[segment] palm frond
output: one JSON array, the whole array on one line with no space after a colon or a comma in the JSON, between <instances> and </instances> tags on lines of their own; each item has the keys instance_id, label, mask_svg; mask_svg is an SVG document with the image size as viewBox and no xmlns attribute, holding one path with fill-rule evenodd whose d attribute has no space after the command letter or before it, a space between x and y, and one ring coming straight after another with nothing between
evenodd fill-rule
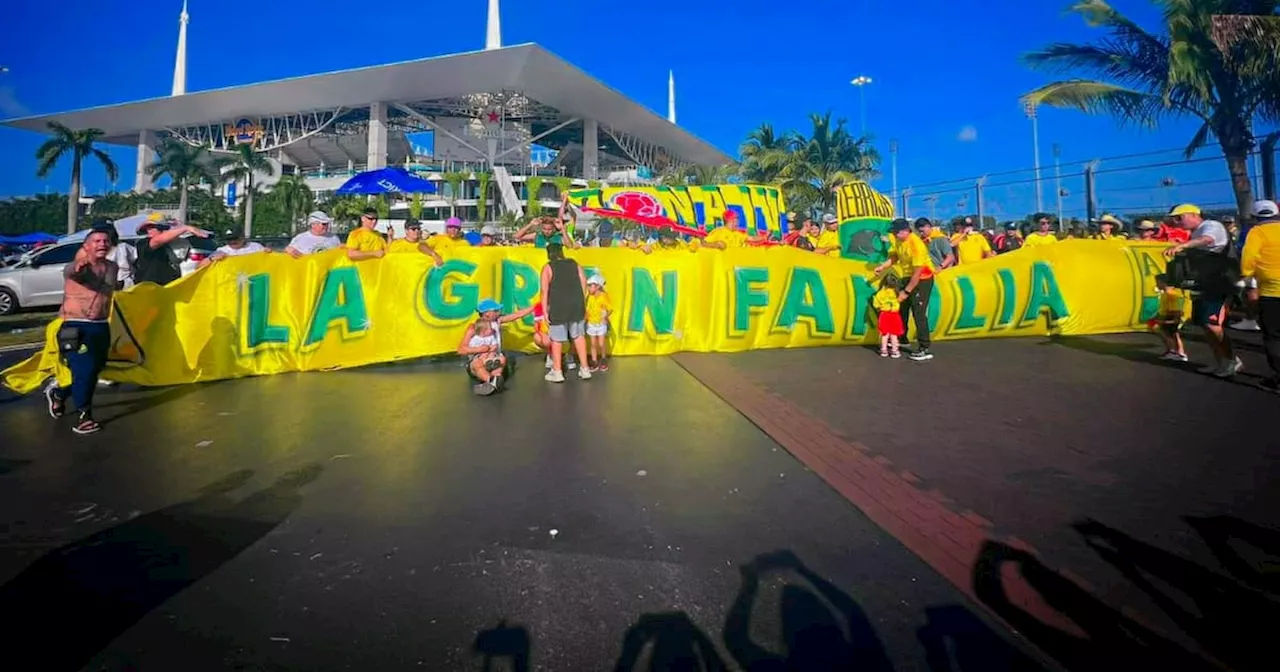
<instances>
[{"instance_id":1,"label":"palm frond","mask_svg":"<svg viewBox=\"0 0 1280 672\"><path fill-rule=\"evenodd\" d=\"M1073 108L1088 113L1106 113L1116 117L1123 122L1150 128L1155 126L1159 114L1169 109L1164 100L1159 96L1104 82L1089 80L1066 80L1045 85L1023 96L1022 103L1031 106L1047 105L1052 107Z\"/></svg>"},{"instance_id":2,"label":"palm frond","mask_svg":"<svg viewBox=\"0 0 1280 672\"><path fill-rule=\"evenodd\" d=\"M99 162L103 166L106 176L109 181L114 182L118 179L118 167L110 155L98 148L92 148L91 153Z\"/></svg>"},{"instance_id":3,"label":"palm frond","mask_svg":"<svg viewBox=\"0 0 1280 672\"><path fill-rule=\"evenodd\" d=\"M1209 140L1213 138L1211 125L1205 121L1200 127L1189 142L1184 151L1184 156L1188 159L1192 158L1197 151L1205 146Z\"/></svg>"}]
</instances>

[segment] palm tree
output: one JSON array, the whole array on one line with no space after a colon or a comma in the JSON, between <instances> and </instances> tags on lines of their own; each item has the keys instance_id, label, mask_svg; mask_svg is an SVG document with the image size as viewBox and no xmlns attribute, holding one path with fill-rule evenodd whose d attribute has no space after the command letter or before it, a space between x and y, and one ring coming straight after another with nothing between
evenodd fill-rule
<instances>
[{"instance_id":1,"label":"palm tree","mask_svg":"<svg viewBox=\"0 0 1280 672\"><path fill-rule=\"evenodd\" d=\"M295 174L282 176L280 180L273 186L271 194L278 199L280 204L288 215L290 232L295 232L299 214L307 211L314 205L314 194L301 176Z\"/></svg>"},{"instance_id":2,"label":"palm tree","mask_svg":"<svg viewBox=\"0 0 1280 672\"><path fill-rule=\"evenodd\" d=\"M92 155L102 164L109 182L118 179L118 167L106 152L94 146L96 141L105 134L101 129L93 128L81 130L73 130L60 123L51 121L46 125L53 133L53 137L41 145L36 152L38 163L36 175L40 178L45 178L66 152L72 154L71 185L67 206L67 234L74 233L78 217L78 209L81 190L81 177L82 163L85 157Z\"/></svg>"},{"instance_id":3,"label":"palm tree","mask_svg":"<svg viewBox=\"0 0 1280 672\"><path fill-rule=\"evenodd\" d=\"M669 168L658 177L659 183L670 186L679 185L711 185L722 184L738 174L738 165L729 164L716 166L694 165L674 166Z\"/></svg>"},{"instance_id":4,"label":"palm tree","mask_svg":"<svg viewBox=\"0 0 1280 672\"><path fill-rule=\"evenodd\" d=\"M244 213L244 235L249 238L252 234L253 202L255 192L254 178L256 172L274 176L274 166L266 156L255 151L251 144L236 144L231 156L220 158L214 164L221 172L221 183L225 184L234 181L245 184L243 191L245 200Z\"/></svg>"},{"instance_id":5,"label":"palm tree","mask_svg":"<svg viewBox=\"0 0 1280 672\"><path fill-rule=\"evenodd\" d=\"M1098 75L1100 79L1070 79L1045 85L1025 95L1024 102L1033 107L1041 104L1110 114L1125 123L1154 127L1162 116L1193 117L1202 122L1184 150L1188 158L1210 141L1217 141L1227 163L1238 208L1247 213L1253 197L1246 163L1254 142L1253 119L1277 119L1277 102L1274 46L1251 40L1235 40L1225 51L1214 39L1214 16L1223 14L1273 16L1280 5L1279 0L1154 0L1163 11L1162 33L1150 33L1102 0L1080 0L1072 9L1092 26L1106 30L1108 36L1091 44L1057 43L1023 57L1033 67L1064 71L1086 71Z\"/></svg>"},{"instance_id":6,"label":"palm tree","mask_svg":"<svg viewBox=\"0 0 1280 672\"><path fill-rule=\"evenodd\" d=\"M772 183L777 180L776 162L767 168L761 163L764 158L778 152L786 152L794 147L798 139L794 132L777 133L771 124L765 123L750 133L740 149L742 177L749 182Z\"/></svg>"},{"instance_id":7,"label":"palm tree","mask_svg":"<svg viewBox=\"0 0 1280 672\"><path fill-rule=\"evenodd\" d=\"M188 224L189 191L191 186L214 177L206 149L200 146L195 146L173 139L168 139L160 147L155 162L146 168L147 173L155 177L167 176L180 192L178 221Z\"/></svg>"},{"instance_id":8,"label":"palm tree","mask_svg":"<svg viewBox=\"0 0 1280 672\"><path fill-rule=\"evenodd\" d=\"M873 179L878 176L879 154L872 145L870 136L854 137L846 128L846 119L833 120L831 111L824 114L810 114L812 128L809 136L799 136L793 139L789 148L771 150L760 154L754 159L763 170L772 172L783 188L788 202L799 211L816 206L831 212L835 201L835 189L848 182Z\"/></svg>"}]
</instances>

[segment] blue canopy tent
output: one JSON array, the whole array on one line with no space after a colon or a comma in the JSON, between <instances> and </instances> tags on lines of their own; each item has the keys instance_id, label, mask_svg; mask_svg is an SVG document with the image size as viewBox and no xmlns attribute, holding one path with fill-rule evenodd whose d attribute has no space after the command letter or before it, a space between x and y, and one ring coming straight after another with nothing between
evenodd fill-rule
<instances>
[{"instance_id":1,"label":"blue canopy tent","mask_svg":"<svg viewBox=\"0 0 1280 672\"><path fill-rule=\"evenodd\" d=\"M59 239L55 236L50 234L36 232L16 236L0 235L0 244L7 245L32 245L42 243L54 243Z\"/></svg>"},{"instance_id":2,"label":"blue canopy tent","mask_svg":"<svg viewBox=\"0 0 1280 672\"><path fill-rule=\"evenodd\" d=\"M361 173L351 178L336 190L338 195L372 195L390 193L433 193L437 191L435 184L428 180L417 177L400 168L390 167Z\"/></svg>"}]
</instances>

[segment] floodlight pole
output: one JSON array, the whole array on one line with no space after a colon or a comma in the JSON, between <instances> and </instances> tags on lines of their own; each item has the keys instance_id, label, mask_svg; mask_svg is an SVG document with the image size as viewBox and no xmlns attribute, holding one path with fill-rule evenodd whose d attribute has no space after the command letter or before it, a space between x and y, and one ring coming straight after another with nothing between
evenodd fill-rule
<instances>
[{"instance_id":1,"label":"floodlight pole","mask_svg":"<svg viewBox=\"0 0 1280 672\"><path fill-rule=\"evenodd\" d=\"M983 230L985 227L984 218L985 206L983 189L988 179L985 175L976 180L975 188L976 194L977 221L976 223L979 230Z\"/></svg>"},{"instance_id":2,"label":"floodlight pole","mask_svg":"<svg viewBox=\"0 0 1280 672\"><path fill-rule=\"evenodd\" d=\"M891 139L889 142L889 149L891 156L891 167L892 195L893 201L896 202L898 198L898 178L897 171L898 139Z\"/></svg>"}]
</instances>

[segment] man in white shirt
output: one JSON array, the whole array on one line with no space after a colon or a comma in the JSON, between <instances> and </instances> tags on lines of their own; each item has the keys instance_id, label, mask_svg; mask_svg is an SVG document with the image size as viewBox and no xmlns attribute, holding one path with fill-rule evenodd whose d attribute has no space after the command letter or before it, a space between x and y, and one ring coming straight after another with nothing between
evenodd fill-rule
<instances>
[{"instance_id":1,"label":"man in white shirt","mask_svg":"<svg viewBox=\"0 0 1280 672\"><path fill-rule=\"evenodd\" d=\"M1204 287L1192 295L1192 322L1202 327L1215 356L1215 364L1202 367L1199 372L1230 379L1243 368L1242 360L1235 355L1230 341L1224 329L1226 325L1227 305L1236 288L1217 281L1213 278ZM1203 217L1200 208L1192 204L1183 204L1172 209L1169 215L1174 224L1191 231L1190 238L1185 242L1167 249L1164 255L1170 258L1190 250L1201 250L1216 254L1225 254L1230 243L1230 238L1226 228L1221 222Z\"/></svg>"},{"instance_id":2,"label":"man in white shirt","mask_svg":"<svg viewBox=\"0 0 1280 672\"><path fill-rule=\"evenodd\" d=\"M320 211L315 211L308 216L309 230L295 236L287 247L285 252L296 259L306 255L319 253L343 247L342 243L337 236L331 234L328 230L332 220L328 215Z\"/></svg>"},{"instance_id":3,"label":"man in white shirt","mask_svg":"<svg viewBox=\"0 0 1280 672\"><path fill-rule=\"evenodd\" d=\"M223 237L225 244L217 249L210 257L200 263L200 268L209 264L229 257L268 252L267 248L256 242L246 241L242 231L236 229L227 229Z\"/></svg>"}]
</instances>

